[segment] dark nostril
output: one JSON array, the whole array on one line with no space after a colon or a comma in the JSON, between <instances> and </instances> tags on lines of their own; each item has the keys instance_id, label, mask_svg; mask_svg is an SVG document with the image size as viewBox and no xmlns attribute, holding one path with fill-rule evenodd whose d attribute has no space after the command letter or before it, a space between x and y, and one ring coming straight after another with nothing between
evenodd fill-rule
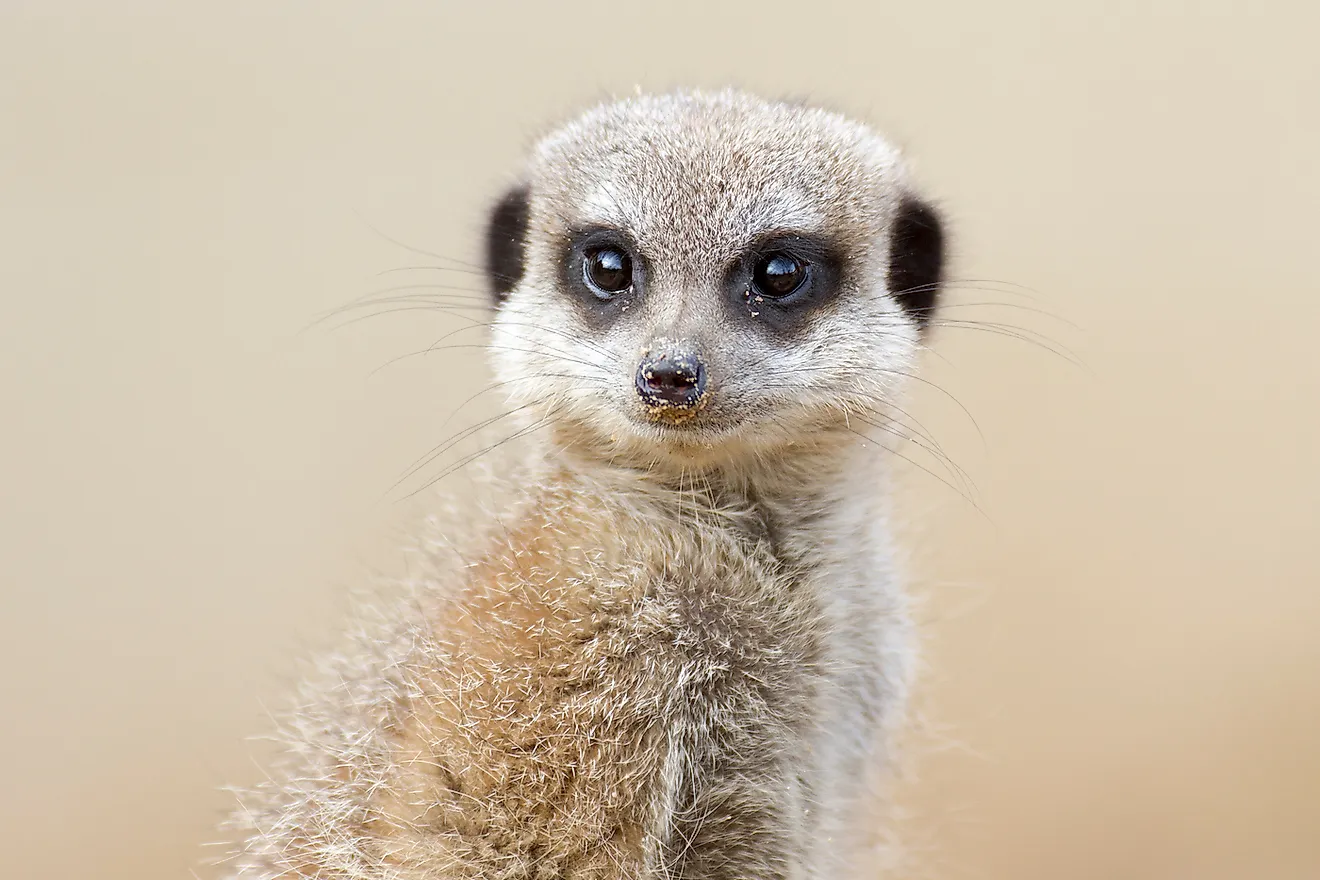
<instances>
[{"instance_id":1,"label":"dark nostril","mask_svg":"<svg viewBox=\"0 0 1320 880\"><path fill-rule=\"evenodd\" d=\"M650 388L658 390L673 391L683 393L697 384L697 375L679 366L662 362L646 371L646 377Z\"/></svg>"},{"instance_id":2,"label":"dark nostril","mask_svg":"<svg viewBox=\"0 0 1320 880\"><path fill-rule=\"evenodd\" d=\"M663 354L658 356L649 356L640 363L636 376L636 387L643 401L649 406L689 408L698 403L705 391L706 381L704 365L695 356Z\"/></svg>"}]
</instances>

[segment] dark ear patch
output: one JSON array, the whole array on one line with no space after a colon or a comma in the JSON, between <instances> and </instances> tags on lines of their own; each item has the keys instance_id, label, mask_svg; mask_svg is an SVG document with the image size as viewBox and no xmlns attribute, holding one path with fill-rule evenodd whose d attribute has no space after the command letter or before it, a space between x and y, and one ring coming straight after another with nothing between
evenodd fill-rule
<instances>
[{"instance_id":1,"label":"dark ear patch","mask_svg":"<svg viewBox=\"0 0 1320 880\"><path fill-rule=\"evenodd\" d=\"M494 205L486 230L486 256L485 266L492 295L497 304L503 301L522 279L525 266L525 246L529 215L529 189L525 185L512 188Z\"/></svg>"},{"instance_id":2,"label":"dark ear patch","mask_svg":"<svg viewBox=\"0 0 1320 880\"><path fill-rule=\"evenodd\" d=\"M923 328L928 324L935 310L942 281L943 267L944 236L940 217L932 207L914 197L906 197L900 205L893 227L888 274L888 284L892 294Z\"/></svg>"}]
</instances>

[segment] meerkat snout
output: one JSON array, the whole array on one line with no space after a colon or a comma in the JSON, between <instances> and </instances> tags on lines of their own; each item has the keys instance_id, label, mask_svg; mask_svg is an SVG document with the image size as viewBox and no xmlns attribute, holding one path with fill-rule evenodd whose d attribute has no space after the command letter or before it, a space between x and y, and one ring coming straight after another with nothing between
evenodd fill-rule
<instances>
[{"instance_id":1,"label":"meerkat snout","mask_svg":"<svg viewBox=\"0 0 1320 880\"><path fill-rule=\"evenodd\" d=\"M662 410L695 410L703 402L708 386L706 367L699 356L682 348L663 348L648 351L639 364L635 379L635 386L642 401L648 408Z\"/></svg>"}]
</instances>

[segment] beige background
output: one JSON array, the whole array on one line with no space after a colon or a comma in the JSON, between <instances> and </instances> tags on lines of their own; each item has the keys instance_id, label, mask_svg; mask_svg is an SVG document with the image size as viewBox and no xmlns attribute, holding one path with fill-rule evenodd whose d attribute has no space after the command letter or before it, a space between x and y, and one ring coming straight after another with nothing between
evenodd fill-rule
<instances>
[{"instance_id":1,"label":"beige background","mask_svg":"<svg viewBox=\"0 0 1320 880\"><path fill-rule=\"evenodd\" d=\"M1317 235L1320 231L1320 16L1314 4L1127 3L659 4L647 13L619 3L530 5L313 3L117 4L1 1L0 6L0 678L0 830L4 878L161 878L189 876L229 799L218 787L258 779L256 734L308 652L332 638L350 589L399 568L401 531L426 506L386 490L417 454L478 418L489 395L445 421L488 377L475 348L379 366L463 325L448 315L415 310L299 333L319 313L393 284L477 284L470 274L388 269L442 263L389 242L472 260L482 212L536 132L585 102L638 85L727 84L815 97L872 121L904 143L953 222L959 278L1001 281L959 285L948 316L977 322L938 333L917 411L975 484L978 508L920 470L906 468L904 506L930 641L917 774L907 791L909 834L926 876L966 878L1320 878L1320 514Z\"/></svg>"}]
</instances>

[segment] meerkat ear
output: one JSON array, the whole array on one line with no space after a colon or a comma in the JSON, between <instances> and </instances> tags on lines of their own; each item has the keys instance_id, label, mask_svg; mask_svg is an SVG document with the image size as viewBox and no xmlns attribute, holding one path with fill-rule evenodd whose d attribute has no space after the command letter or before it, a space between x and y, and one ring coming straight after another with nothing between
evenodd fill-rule
<instances>
[{"instance_id":1,"label":"meerkat ear","mask_svg":"<svg viewBox=\"0 0 1320 880\"><path fill-rule=\"evenodd\" d=\"M506 192L492 208L486 227L485 267L492 296L498 306L520 282L524 273L529 204L529 188L525 185L518 185Z\"/></svg>"},{"instance_id":2,"label":"meerkat ear","mask_svg":"<svg viewBox=\"0 0 1320 880\"><path fill-rule=\"evenodd\" d=\"M937 212L928 204L912 196L905 196L900 205L892 228L888 273L888 285L891 293L924 330L935 311L943 279L944 237L942 222Z\"/></svg>"}]
</instances>

